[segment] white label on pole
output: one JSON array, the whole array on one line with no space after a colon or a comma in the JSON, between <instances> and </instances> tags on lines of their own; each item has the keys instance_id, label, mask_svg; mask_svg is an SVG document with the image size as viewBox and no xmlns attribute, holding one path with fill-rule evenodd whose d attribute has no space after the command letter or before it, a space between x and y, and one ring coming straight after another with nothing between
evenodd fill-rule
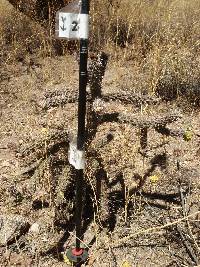
<instances>
[{"instance_id":1,"label":"white label on pole","mask_svg":"<svg viewBox=\"0 0 200 267\"><path fill-rule=\"evenodd\" d=\"M70 143L69 148L69 153L68 157L69 161L70 164L76 168L74 169L78 169L78 170L86 168L85 167L85 152L77 149L77 144L75 143Z\"/></svg>"},{"instance_id":2,"label":"white label on pole","mask_svg":"<svg viewBox=\"0 0 200 267\"><path fill-rule=\"evenodd\" d=\"M88 14L68 13L63 12L59 12L58 26L56 30L58 31L58 37L61 38L74 39L78 39L82 38L84 39L88 39L89 29L89 16Z\"/></svg>"}]
</instances>

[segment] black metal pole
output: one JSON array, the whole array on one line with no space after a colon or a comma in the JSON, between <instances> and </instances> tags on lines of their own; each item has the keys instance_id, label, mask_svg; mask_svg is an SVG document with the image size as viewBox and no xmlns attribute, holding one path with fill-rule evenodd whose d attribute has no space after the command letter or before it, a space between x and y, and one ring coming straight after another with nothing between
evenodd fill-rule
<instances>
[{"instance_id":1,"label":"black metal pole","mask_svg":"<svg viewBox=\"0 0 200 267\"><path fill-rule=\"evenodd\" d=\"M77 145L77 149L81 151L85 150L84 149L85 139L85 128L86 106L86 97L87 75L87 71L88 49L88 39L81 39L80 42L80 56L79 79L79 90L78 113L78 122ZM78 170L77 169L76 182L76 210L75 214L76 228L76 250L80 249L80 240L82 236L82 220L83 198L83 190L84 170L82 169ZM81 9L81 14L89 14L89 0L82 0Z\"/></svg>"}]
</instances>

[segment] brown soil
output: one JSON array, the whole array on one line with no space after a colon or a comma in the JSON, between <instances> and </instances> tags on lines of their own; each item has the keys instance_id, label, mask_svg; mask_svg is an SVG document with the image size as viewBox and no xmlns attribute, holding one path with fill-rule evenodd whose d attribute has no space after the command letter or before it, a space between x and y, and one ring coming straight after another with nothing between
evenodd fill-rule
<instances>
[{"instance_id":1,"label":"brown soil","mask_svg":"<svg viewBox=\"0 0 200 267\"><path fill-rule=\"evenodd\" d=\"M105 113L109 114L117 112L137 117L139 121L151 119L152 121L178 112L182 117L166 126L180 134L174 136L163 134L154 127L149 127L147 147L141 151L140 129L129 122L123 123L109 119L98 125L91 125L94 117L88 107L88 125L95 128L96 134L89 133L90 141L87 148L86 189L84 196L85 207L83 212L84 222L84 241L89 247L90 258L88 263L82 266L104 267L109 266L197 266L200 262L199 222L200 170L199 164L200 156L200 111L192 107L183 99L169 102L159 101L155 104L135 104L116 99L111 101L98 100L95 108L100 115ZM75 134L77 121L77 101L43 109L39 104L44 97L45 92L56 90L66 91L70 95L78 89L78 64L72 56L57 58L46 58L38 63L7 65L2 66L0 85L1 96L0 103L1 108L0 139L0 198L1 214L16 214L24 216L29 222L30 226L36 225L40 229L26 231L5 246L0 247L0 266L66 266L60 253L74 242L74 171L68 164L68 136ZM131 81L134 77L133 67L130 62L127 67L122 63L117 65L111 61L107 67L102 86L103 95L127 94L127 98L136 92ZM187 220L182 217L189 216Z\"/></svg>"}]
</instances>

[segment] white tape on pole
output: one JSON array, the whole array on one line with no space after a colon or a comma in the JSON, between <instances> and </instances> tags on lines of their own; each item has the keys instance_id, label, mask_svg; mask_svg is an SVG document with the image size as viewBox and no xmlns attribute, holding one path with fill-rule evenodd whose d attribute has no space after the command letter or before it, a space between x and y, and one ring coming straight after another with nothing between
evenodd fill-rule
<instances>
[{"instance_id":1,"label":"white tape on pole","mask_svg":"<svg viewBox=\"0 0 200 267\"><path fill-rule=\"evenodd\" d=\"M80 39L82 38L84 39L88 39L89 31L89 15L87 14L71 13L59 12L58 17L58 24L56 28L58 38L76 39Z\"/></svg>"},{"instance_id":2,"label":"white tape on pole","mask_svg":"<svg viewBox=\"0 0 200 267\"><path fill-rule=\"evenodd\" d=\"M78 150L77 148L77 144L73 142L74 143L70 143L69 148L69 153L68 155L69 163L73 166L78 170L86 168L85 167L85 152L83 151Z\"/></svg>"},{"instance_id":3,"label":"white tape on pole","mask_svg":"<svg viewBox=\"0 0 200 267\"><path fill-rule=\"evenodd\" d=\"M79 16L78 16L80 20L80 29L79 34L80 38L84 39L88 39L89 37L89 15L87 14L79 14Z\"/></svg>"}]
</instances>

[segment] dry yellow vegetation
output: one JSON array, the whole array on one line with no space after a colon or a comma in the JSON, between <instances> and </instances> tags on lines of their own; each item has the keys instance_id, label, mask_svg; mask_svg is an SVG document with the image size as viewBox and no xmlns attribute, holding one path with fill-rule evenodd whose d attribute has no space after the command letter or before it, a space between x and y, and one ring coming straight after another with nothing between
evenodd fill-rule
<instances>
[{"instance_id":1,"label":"dry yellow vegetation","mask_svg":"<svg viewBox=\"0 0 200 267\"><path fill-rule=\"evenodd\" d=\"M176 266L197 266L200 262L199 220L200 172L199 166L200 156L200 93L200 40L200 0L91 0L90 45L87 120L87 138L84 204L84 243L89 246L90 258L86 266L98 267L117 266L163 267ZM74 242L74 186L75 174L68 161L69 143L77 128L77 111L79 62L77 57L78 43L55 40L52 20L43 22L32 19L9 4L7 0L0 0L0 185L0 266L43 266L62 267L66 266L66 259L61 253ZM14 234L17 216L19 222L28 222L27 226ZM9 230L3 226L9 223ZM49 1L39 0L42 4ZM30 0L23 0L24 4Z\"/></svg>"},{"instance_id":2,"label":"dry yellow vegetation","mask_svg":"<svg viewBox=\"0 0 200 267\"><path fill-rule=\"evenodd\" d=\"M187 0L170 0L166 1L158 0L136 0L132 1L128 0L117 1L105 0L91 0L91 27L90 50L95 51L103 50L108 52L118 62L132 62L136 68L132 69L140 78L140 84L136 84L139 91L142 88L153 93L158 93L167 99L176 97L183 94L192 97L192 102L198 102L199 75L200 63L199 51L200 45L199 41L200 31L200 2L197 0L185 1ZM47 30L37 23L32 21L22 14L13 9L7 1L3 0L0 5L0 38L1 60L6 60L20 58L28 54L36 54L39 56L54 55L57 44L54 39L54 33L51 29ZM62 50L65 51L66 41Z\"/></svg>"}]
</instances>

